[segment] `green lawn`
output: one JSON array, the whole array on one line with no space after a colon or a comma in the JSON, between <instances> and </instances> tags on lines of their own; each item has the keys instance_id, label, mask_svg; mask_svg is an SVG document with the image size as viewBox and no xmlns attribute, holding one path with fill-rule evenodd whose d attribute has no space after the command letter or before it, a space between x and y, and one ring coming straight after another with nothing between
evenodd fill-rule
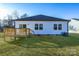
<instances>
[{"instance_id":1,"label":"green lawn","mask_svg":"<svg viewBox=\"0 0 79 59\"><path fill-rule=\"evenodd\" d=\"M26 38L28 39L24 38L17 38L16 42L14 39L10 40L8 39L10 38L6 38L7 42L3 40L5 39L3 39L4 35L3 37L1 33L0 35L0 55L2 56L6 56L4 55L9 56L47 56L45 55L52 56L60 56L61 55L62 56L67 55L65 56L74 55L79 55L79 34L70 34L69 37L59 36L54 36L56 35L52 36L33 36Z\"/></svg>"}]
</instances>

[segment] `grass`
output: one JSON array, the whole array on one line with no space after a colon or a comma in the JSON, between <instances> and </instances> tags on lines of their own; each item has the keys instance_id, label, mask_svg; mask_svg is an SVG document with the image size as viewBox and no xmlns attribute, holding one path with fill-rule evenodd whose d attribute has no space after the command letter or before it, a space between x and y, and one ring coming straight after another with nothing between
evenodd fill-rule
<instances>
[{"instance_id":1,"label":"grass","mask_svg":"<svg viewBox=\"0 0 79 59\"><path fill-rule=\"evenodd\" d=\"M27 38L27 39L23 37L19 38L17 38L16 42L14 39L10 40L8 39L10 38L5 38L9 41L4 41L2 34L1 32L0 36L1 34L0 38L1 36L0 41L0 55L3 56L72 56L79 55L79 34L71 34L67 37L61 36L54 36L56 35L52 36L32 36Z\"/></svg>"}]
</instances>

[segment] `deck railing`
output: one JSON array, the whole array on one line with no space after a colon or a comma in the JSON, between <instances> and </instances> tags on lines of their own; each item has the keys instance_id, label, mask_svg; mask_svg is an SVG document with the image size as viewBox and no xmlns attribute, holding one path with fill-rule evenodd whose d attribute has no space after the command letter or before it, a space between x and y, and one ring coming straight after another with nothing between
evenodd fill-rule
<instances>
[{"instance_id":1,"label":"deck railing","mask_svg":"<svg viewBox=\"0 0 79 59\"><path fill-rule=\"evenodd\" d=\"M16 37L26 37L33 33L34 33L31 29L27 28L4 28L4 39L5 41L6 37L15 37L16 40Z\"/></svg>"}]
</instances>

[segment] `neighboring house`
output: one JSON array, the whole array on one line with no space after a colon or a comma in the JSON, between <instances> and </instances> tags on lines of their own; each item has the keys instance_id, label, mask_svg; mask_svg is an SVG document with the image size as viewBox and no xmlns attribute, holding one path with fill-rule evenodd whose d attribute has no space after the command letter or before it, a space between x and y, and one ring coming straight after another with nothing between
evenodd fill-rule
<instances>
[{"instance_id":1,"label":"neighboring house","mask_svg":"<svg viewBox=\"0 0 79 59\"><path fill-rule=\"evenodd\" d=\"M75 18L72 18L70 23L69 21L69 32L72 33L79 33L79 19Z\"/></svg>"},{"instance_id":2,"label":"neighboring house","mask_svg":"<svg viewBox=\"0 0 79 59\"><path fill-rule=\"evenodd\" d=\"M70 20L63 19L49 16L43 15L38 15L29 17L25 18L13 20L15 21L15 28L28 28L32 30L34 32L31 34L40 35L44 35L57 34L68 33L68 24Z\"/></svg>"}]
</instances>

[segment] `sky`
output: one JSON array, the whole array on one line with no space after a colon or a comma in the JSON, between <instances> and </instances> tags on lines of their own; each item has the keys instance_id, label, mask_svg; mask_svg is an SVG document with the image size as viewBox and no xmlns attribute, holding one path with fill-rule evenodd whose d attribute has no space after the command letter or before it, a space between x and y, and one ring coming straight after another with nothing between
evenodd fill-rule
<instances>
[{"instance_id":1,"label":"sky","mask_svg":"<svg viewBox=\"0 0 79 59\"><path fill-rule=\"evenodd\" d=\"M67 19L75 18L79 18L79 4L77 3L1 3L0 6L0 18L3 19L6 15L14 13L12 12L16 10L17 10L20 16L21 15L25 13L27 13L28 16L38 15L41 14L50 16L55 17Z\"/></svg>"}]
</instances>

